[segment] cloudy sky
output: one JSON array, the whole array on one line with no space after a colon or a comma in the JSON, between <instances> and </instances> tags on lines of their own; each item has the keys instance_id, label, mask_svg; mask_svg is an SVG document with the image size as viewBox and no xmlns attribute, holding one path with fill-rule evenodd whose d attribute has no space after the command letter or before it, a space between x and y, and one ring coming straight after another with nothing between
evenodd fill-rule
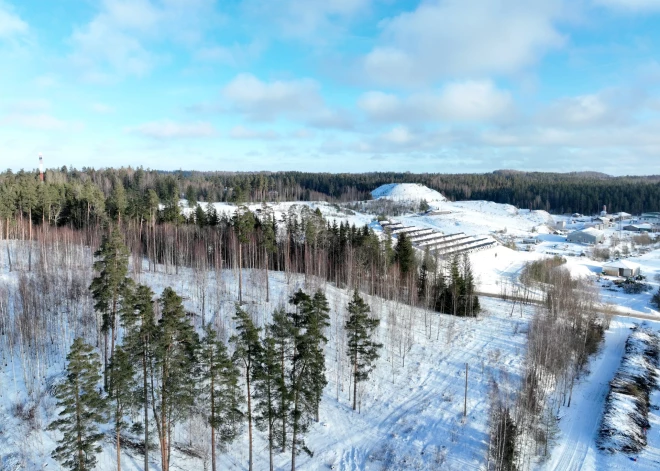
<instances>
[{"instance_id":1,"label":"cloudy sky","mask_svg":"<svg viewBox=\"0 0 660 471\"><path fill-rule=\"evenodd\" d=\"M56 0L0 0L0 168L34 168L41 151L48 166L102 167L127 165L163 169L247 170L484 172L502 168L550 171L596 170L612 174L660 174L660 0Z\"/></svg>"}]
</instances>

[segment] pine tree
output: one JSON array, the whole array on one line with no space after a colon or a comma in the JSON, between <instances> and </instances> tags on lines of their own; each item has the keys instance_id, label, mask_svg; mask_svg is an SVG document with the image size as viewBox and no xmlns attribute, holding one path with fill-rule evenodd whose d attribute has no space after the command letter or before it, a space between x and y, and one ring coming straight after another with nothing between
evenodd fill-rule
<instances>
[{"instance_id":1,"label":"pine tree","mask_svg":"<svg viewBox=\"0 0 660 471\"><path fill-rule=\"evenodd\" d=\"M158 383L151 391L152 397L152 407L160 444L162 471L169 471L172 441L172 430L175 424L186 417L194 403L196 392L194 388L197 362L196 354L199 343L197 336L186 315L181 298L169 286L163 292L160 298L161 316L154 340L154 355L155 359L154 374Z\"/></svg>"},{"instance_id":2,"label":"pine tree","mask_svg":"<svg viewBox=\"0 0 660 471\"><path fill-rule=\"evenodd\" d=\"M285 388L287 384L286 379L288 371L288 363L292 357L293 339L293 324L289 316L283 308L277 308L273 314L272 323L268 326L269 336L273 339L280 364L280 373L281 377L280 382ZM276 441L281 448L282 453L286 450L288 416L290 404L290 398L289 394L282 394L280 397L280 403L278 409L280 416L281 425L276 429L280 436Z\"/></svg>"},{"instance_id":3,"label":"pine tree","mask_svg":"<svg viewBox=\"0 0 660 471\"><path fill-rule=\"evenodd\" d=\"M252 471L253 465L252 415L252 397L251 384L255 369L261 356L261 346L259 336L259 329L254 324L248 313L241 309L237 303L235 317L237 335L230 337L230 342L234 344L235 348L234 355L234 361L238 362L243 366L244 370L246 385L247 409L248 432L249 446L249 471Z\"/></svg>"},{"instance_id":4,"label":"pine tree","mask_svg":"<svg viewBox=\"0 0 660 471\"><path fill-rule=\"evenodd\" d=\"M240 425L242 417L239 407L242 397L238 388L238 380L240 373L230 357L224 344L218 337L217 332L207 325L201 343L199 358L201 369L201 378L203 382L203 391L204 409L208 411L208 419L211 430L212 471L216 471L216 447L218 443L222 445L232 442L237 436L240 431Z\"/></svg>"},{"instance_id":5,"label":"pine tree","mask_svg":"<svg viewBox=\"0 0 660 471\"><path fill-rule=\"evenodd\" d=\"M413 271L415 264L415 253L411 241L405 233L398 234L398 241L395 250L395 260L398 262L401 273L404 276Z\"/></svg>"},{"instance_id":6,"label":"pine tree","mask_svg":"<svg viewBox=\"0 0 660 471\"><path fill-rule=\"evenodd\" d=\"M120 179L115 177L115 179L112 190L106 204L107 207L111 216L118 221L118 226L121 227L121 218L122 214L125 214L128 207L128 201L125 189Z\"/></svg>"},{"instance_id":7,"label":"pine tree","mask_svg":"<svg viewBox=\"0 0 660 471\"><path fill-rule=\"evenodd\" d=\"M130 280L127 276L128 272L128 260L129 252L118 229L116 229L108 236L104 236L100 248L94 255L102 258L94 263L94 268L99 274L93 280L90 286L95 302L94 309L102 314L102 331L104 335L104 365L106 369L109 360L108 347L108 333L112 331L110 356L113 352L117 334L117 314L121 306L122 299L126 297L130 284ZM105 386L107 387L107 375L105 375Z\"/></svg>"},{"instance_id":8,"label":"pine tree","mask_svg":"<svg viewBox=\"0 0 660 471\"><path fill-rule=\"evenodd\" d=\"M357 402L357 383L365 381L369 378L369 375L373 369L373 364L379 356L378 350L382 347L382 344L375 342L372 338L374 331L378 326L380 321L377 318L369 318L370 308L360 296L356 288L352 299L348 306L349 318L345 325L345 328L348 340L348 353L353 369L353 410L356 410Z\"/></svg>"},{"instance_id":9,"label":"pine tree","mask_svg":"<svg viewBox=\"0 0 660 471\"><path fill-rule=\"evenodd\" d=\"M286 386L284 382L277 343L273 337L267 336L262 340L261 357L254 374L254 394L255 404L254 417L257 428L267 433L267 437L269 452L269 469L273 471L273 449L277 447L282 448L282 437L278 430L284 410L280 409L287 392Z\"/></svg>"},{"instance_id":10,"label":"pine tree","mask_svg":"<svg viewBox=\"0 0 660 471\"><path fill-rule=\"evenodd\" d=\"M234 229L238 240L238 248L239 284L239 304L242 304L242 268L243 264L242 257L242 246L249 242L252 233L255 225L255 219L253 213L245 206L240 206L236 211L233 222Z\"/></svg>"},{"instance_id":11,"label":"pine tree","mask_svg":"<svg viewBox=\"0 0 660 471\"><path fill-rule=\"evenodd\" d=\"M109 398L114 404L114 421L116 441L117 463L117 471L121 471L121 432L126 426L124 419L124 413L134 400L133 395L136 383L135 378L135 373L131 357L128 352L121 347L117 347L109 365L108 380L108 387Z\"/></svg>"},{"instance_id":12,"label":"pine tree","mask_svg":"<svg viewBox=\"0 0 660 471\"><path fill-rule=\"evenodd\" d=\"M329 305L323 292L319 290L314 295L311 301L311 307L307 321L307 330L306 334L309 339L310 347L310 354L312 357L312 364L310 370L311 387L314 412L316 421L319 422L319 408L323 391L327 383L325 364L325 354L324 350L328 340L325 336L325 329L330 326Z\"/></svg>"},{"instance_id":13,"label":"pine tree","mask_svg":"<svg viewBox=\"0 0 660 471\"><path fill-rule=\"evenodd\" d=\"M142 382L140 389L133 398L143 406L143 418L145 451L144 458L144 469L149 469L149 424L148 415L150 390L149 371L153 371L152 361L154 354L153 340L156 333L156 326L153 302L154 293L148 286L138 285L128 302L124 303L121 314L122 323L126 331L124 337L124 348L129 352L132 361L140 365L140 371Z\"/></svg>"},{"instance_id":14,"label":"pine tree","mask_svg":"<svg viewBox=\"0 0 660 471\"><path fill-rule=\"evenodd\" d=\"M262 208L262 214L266 214L262 223L261 242L263 246L265 262L266 276L266 302L269 302L269 278L268 274L270 257L277 252L277 228L271 208L264 204Z\"/></svg>"},{"instance_id":15,"label":"pine tree","mask_svg":"<svg viewBox=\"0 0 660 471\"><path fill-rule=\"evenodd\" d=\"M55 396L58 400L58 406L64 408L59 414L59 418L49 425L49 430L58 430L63 434L51 456L67 468L76 471L85 471L93 469L96 463L96 454L101 451L100 441L103 435L98 430L98 423L103 422L106 409L105 399L99 393L98 384L101 378L98 356L90 345L85 344L81 338L76 338L67 357L66 380L55 388Z\"/></svg>"}]
</instances>

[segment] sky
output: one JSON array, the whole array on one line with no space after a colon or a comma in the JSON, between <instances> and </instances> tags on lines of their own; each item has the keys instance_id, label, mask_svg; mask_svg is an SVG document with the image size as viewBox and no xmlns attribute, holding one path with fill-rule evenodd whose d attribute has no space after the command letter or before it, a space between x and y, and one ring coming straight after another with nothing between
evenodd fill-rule
<instances>
[{"instance_id":1,"label":"sky","mask_svg":"<svg viewBox=\"0 0 660 471\"><path fill-rule=\"evenodd\" d=\"M35 169L41 152L47 167L140 167L167 170L185 169L229 171L288 170L331 172L396 171L456 173L512 169L536 171L597 171L615 175L660 173L660 0L20 0L0 0L0 168Z\"/></svg>"}]
</instances>

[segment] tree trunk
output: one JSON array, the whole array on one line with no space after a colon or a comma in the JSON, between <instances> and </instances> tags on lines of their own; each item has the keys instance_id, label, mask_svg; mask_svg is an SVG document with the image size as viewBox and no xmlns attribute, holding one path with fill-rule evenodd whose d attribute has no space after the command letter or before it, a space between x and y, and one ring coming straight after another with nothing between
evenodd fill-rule
<instances>
[{"instance_id":1,"label":"tree trunk","mask_svg":"<svg viewBox=\"0 0 660 471\"><path fill-rule=\"evenodd\" d=\"M146 341L145 341L143 353L143 382L144 404L144 443L145 447L144 456L144 470L146 471L149 469L148 452L149 443L148 428L148 399L147 392L148 394L147 373L147 360Z\"/></svg>"},{"instance_id":2,"label":"tree trunk","mask_svg":"<svg viewBox=\"0 0 660 471\"><path fill-rule=\"evenodd\" d=\"M248 471L252 471L253 467L253 454L252 425L251 402L250 382L249 373L249 369L246 369L247 396L247 404L248 426L249 450L249 462Z\"/></svg>"},{"instance_id":3,"label":"tree trunk","mask_svg":"<svg viewBox=\"0 0 660 471\"><path fill-rule=\"evenodd\" d=\"M216 450L215 427L215 406L214 383L214 377L211 373L211 381L210 385L211 401L211 445L212 471L216 471Z\"/></svg>"},{"instance_id":4,"label":"tree trunk","mask_svg":"<svg viewBox=\"0 0 660 471\"><path fill-rule=\"evenodd\" d=\"M242 304L242 245L239 239L238 244L238 256L239 278L239 304Z\"/></svg>"},{"instance_id":5,"label":"tree trunk","mask_svg":"<svg viewBox=\"0 0 660 471\"><path fill-rule=\"evenodd\" d=\"M120 426L121 412L118 405L116 419L116 442L117 464L117 471L121 471L121 453L120 430Z\"/></svg>"},{"instance_id":6,"label":"tree trunk","mask_svg":"<svg viewBox=\"0 0 660 471\"><path fill-rule=\"evenodd\" d=\"M358 369L357 352L355 355L354 366L354 370L353 377L354 375L353 388L353 405L352 407L355 412L356 408L356 404L357 386L357 377Z\"/></svg>"}]
</instances>

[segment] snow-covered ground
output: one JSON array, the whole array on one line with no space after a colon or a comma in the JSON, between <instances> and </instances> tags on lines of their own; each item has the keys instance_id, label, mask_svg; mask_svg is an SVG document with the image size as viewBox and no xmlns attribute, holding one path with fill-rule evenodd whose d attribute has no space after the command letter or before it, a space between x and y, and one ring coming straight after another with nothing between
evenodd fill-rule
<instances>
[{"instance_id":1,"label":"snow-covered ground","mask_svg":"<svg viewBox=\"0 0 660 471\"><path fill-rule=\"evenodd\" d=\"M526 326L535 308L482 296L483 315L477 319L459 319L367 297L375 314L382 320L377 334L384 347L372 379L364 386L359 413L350 409L347 366L342 349L344 316L350 292L310 279L309 289L319 287L325 291L332 308L326 366L329 383L323 395L320 423L313 426L306 440L315 457L300 456L299 469L379 470L384 469L484 469L487 443L489 381L494 380L503 388L516 386L524 359ZM373 197L425 200L443 214L431 215L410 214L393 218L404 225L429 228L449 234L460 232L473 236L491 236L529 250L513 250L502 245L469 255L479 292L495 295L514 294L521 270L526 262L559 254L567 259L566 267L575 276L588 277L599 289L603 303L628 314L658 315L658 322L648 322L653 329L660 330L660 314L649 306L650 295L659 288L656 275L660 274L660 249L656 246L627 259L639 263L651 290L638 295L624 294L601 275L603 262L591 259L592 247L567 243L565 235L552 234L555 220L571 222L567 216L552 216L544 211L519 210L512 206L481 201L451 202L418 185L380 187ZM532 466L544 470L591 470L658 469L660 465L660 414L652 409L648 445L635 462L625 455L608 455L596 449L596 435L610 381L620 364L623 347L635 319L614 317L600 353L594 357L574 391L572 406L561 410L560 432L548 462ZM0 364L0 469L22 469L12 465L29 456L31 469L59 469L50 456L56 435L43 431L54 412L54 400L46 394L38 411L36 430L30 431L14 416L13 407L26 398L19 361ZM285 303L291 293L305 284L302 277L287 278L281 273L270 272L271 303L265 303L263 271L245 271L246 306L260 324L267 322L274 307ZM216 277L212 272L202 277L207 288L206 318L224 330L226 339L232 329L231 317L237 294L236 271L225 270ZM374 215L357 212L326 202L284 202L270 205L279 221L288 211L319 210L327 220L381 229ZM198 295L199 275L183 269L179 275L143 272L139 280L150 285L158 294L167 285L186 295L187 308L198 312L201 305ZM220 469L247 469L247 442L245 436L220 457ZM17 282L20 271L8 272L4 241L0 243L0 286ZM268 456L262 433L255 438L256 469L266 469ZM185 457L176 451L174 461L179 469L204 469L205 460ZM114 469L115 452L111 442L105 443L98 469ZM462 419L465 364L469 365L467 419ZM126 452L123 467L128 470L140 470L140 457ZM237 207L224 203L213 203L218 212L231 215ZM276 455L276 466L284 469L290 456ZM608 247L618 228L608 228L604 247ZM207 433L204 424L193 424L196 436ZM54 376L62 366L61 358L47 373ZM177 439L186 440L189 432L182 426ZM660 392L652 393L652 403L660 406ZM404 325L412 325L413 337L406 337ZM621 236L633 251L629 233ZM523 244L528 238L536 238L539 244ZM254 212L263 205L251 204Z\"/></svg>"}]
</instances>

